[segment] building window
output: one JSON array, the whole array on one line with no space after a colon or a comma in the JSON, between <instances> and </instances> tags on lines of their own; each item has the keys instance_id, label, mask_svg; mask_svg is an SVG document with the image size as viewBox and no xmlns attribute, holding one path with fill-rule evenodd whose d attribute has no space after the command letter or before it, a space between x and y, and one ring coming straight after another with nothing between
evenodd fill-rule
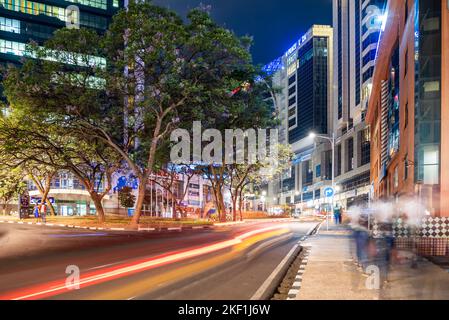
<instances>
[{"instance_id":1,"label":"building window","mask_svg":"<svg viewBox=\"0 0 449 320\"><path fill-rule=\"evenodd\" d=\"M347 172L349 172L353 170L354 168L354 142L353 138L351 138L347 140Z\"/></svg>"},{"instance_id":2,"label":"building window","mask_svg":"<svg viewBox=\"0 0 449 320\"><path fill-rule=\"evenodd\" d=\"M334 176L340 176L342 172L342 148L341 144L337 146L337 158L336 175Z\"/></svg>"},{"instance_id":3,"label":"building window","mask_svg":"<svg viewBox=\"0 0 449 320\"><path fill-rule=\"evenodd\" d=\"M407 23L408 19L408 0L406 0L405 3L405 9L404 22L404 26Z\"/></svg>"},{"instance_id":4,"label":"building window","mask_svg":"<svg viewBox=\"0 0 449 320\"><path fill-rule=\"evenodd\" d=\"M361 156L360 165L363 166L370 163L370 156L371 148L370 144L371 144L370 130L371 129L367 128L360 132L360 140L359 138L360 144L360 149L361 147L360 154Z\"/></svg>"},{"instance_id":5,"label":"building window","mask_svg":"<svg viewBox=\"0 0 449 320\"><path fill-rule=\"evenodd\" d=\"M312 164L310 160L302 163L302 185L305 186L309 186L313 184L313 175Z\"/></svg>"},{"instance_id":6,"label":"building window","mask_svg":"<svg viewBox=\"0 0 449 320\"><path fill-rule=\"evenodd\" d=\"M408 101L405 105L405 109L404 122L404 128L405 130L408 126L409 110Z\"/></svg>"},{"instance_id":7,"label":"building window","mask_svg":"<svg viewBox=\"0 0 449 320\"><path fill-rule=\"evenodd\" d=\"M394 171L394 189L397 190L399 186L399 180L398 171L398 167L397 165Z\"/></svg>"},{"instance_id":8,"label":"building window","mask_svg":"<svg viewBox=\"0 0 449 320\"><path fill-rule=\"evenodd\" d=\"M292 75L294 76L290 77L288 82L289 84L289 86L296 82L296 75Z\"/></svg>"},{"instance_id":9,"label":"building window","mask_svg":"<svg viewBox=\"0 0 449 320\"><path fill-rule=\"evenodd\" d=\"M404 161L404 179L405 181L408 180L409 172L409 164L408 155L406 155Z\"/></svg>"},{"instance_id":10,"label":"building window","mask_svg":"<svg viewBox=\"0 0 449 320\"><path fill-rule=\"evenodd\" d=\"M407 75L408 71L408 49L407 49L405 54L404 63L404 79Z\"/></svg>"},{"instance_id":11,"label":"building window","mask_svg":"<svg viewBox=\"0 0 449 320\"><path fill-rule=\"evenodd\" d=\"M20 34L21 29L20 26L20 22L19 20L11 19L3 17L0 17L0 31L4 31L9 32L16 33Z\"/></svg>"},{"instance_id":12,"label":"building window","mask_svg":"<svg viewBox=\"0 0 449 320\"><path fill-rule=\"evenodd\" d=\"M320 178L321 176L321 165L322 164L316 166L316 178Z\"/></svg>"}]
</instances>

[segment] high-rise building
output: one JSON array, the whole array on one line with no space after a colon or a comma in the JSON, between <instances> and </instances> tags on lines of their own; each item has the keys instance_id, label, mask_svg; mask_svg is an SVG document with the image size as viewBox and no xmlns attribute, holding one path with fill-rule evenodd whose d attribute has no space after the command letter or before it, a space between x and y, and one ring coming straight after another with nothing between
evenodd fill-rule
<instances>
[{"instance_id":1,"label":"high-rise building","mask_svg":"<svg viewBox=\"0 0 449 320\"><path fill-rule=\"evenodd\" d=\"M290 144L295 155L293 165L278 182L270 184L268 192L268 202L269 206L284 205L290 205L300 210L312 209L324 203L323 190L330 181L330 144L316 144L309 136L311 132L318 134L327 135L331 130L333 97L331 93L333 74L333 32L330 26L315 25L294 44L284 55L267 66L267 70L273 72L273 87L280 89L276 99L281 124L280 129L280 142Z\"/></svg>"},{"instance_id":2,"label":"high-rise building","mask_svg":"<svg viewBox=\"0 0 449 320\"><path fill-rule=\"evenodd\" d=\"M334 55L334 84L333 88L334 100L334 113L332 119L333 132L336 138L336 151L334 168L336 180L336 184L340 190L336 197L336 201L347 208L353 205L367 203L370 187L370 132L365 122L365 118L370 94L372 87L372 79L379 40L384 23L386 0L333 0Z\"/></svg>"},{"instance_id":3,"label":"high-rise building","mask_svg":"<svg viewBox=\"0 0 449 320\"><path fill-rule=\"evenodd\" d=\"M69 0L65 1L59 0L0 0L0 63L4 65L10 63L19 64L21 59L25 54L25 47L31 40L41 44L50 38L57 29L68 26L73 27L90 28L100 33L105 32L114 14L124 5L123 0ZM63 215L74 215L95 214L95 208L88 193L78 179L71 172L60 171L53 179L51 183L51 190L49 196L58 214ZM35 185L29 182L29 194L32 200L38 201L41 197ZM116 202L109 202L106 206L116 207ZM103 58L95 56L99 63L105 62Z\"/></svg>"},{"instance_id":4,"label":"high-rise building","mask_svg":"<svg viewBox=\"0 0 449 320\"><path fill-rule=\"evenodd\" d=\"M449 125L449 36L449 3L445 0L397 0L388 2L388 17L385 24L385 31L382 35L376 62L372 91L367 118L371 126L372 146L371 178L376 199L394 201L416 197L429 213L435 216L449 216L449 169Z\"/></svg>"},{"instance_id":5,"label":"high-rise building","mask_svg":"<svg viewBox=\"0 0 449 320\"><path fill-rule=\"evenodd\" d=\"M103 33L107 28L112 16L119 8L123 7L123 0L53 0L49 1L35 0L0 0L0 63L17 63L24 54L25 50L25 45L32 40L41 44L51 37L55 30L69 25L90 28Z\"/></svg>"}]
</instances>

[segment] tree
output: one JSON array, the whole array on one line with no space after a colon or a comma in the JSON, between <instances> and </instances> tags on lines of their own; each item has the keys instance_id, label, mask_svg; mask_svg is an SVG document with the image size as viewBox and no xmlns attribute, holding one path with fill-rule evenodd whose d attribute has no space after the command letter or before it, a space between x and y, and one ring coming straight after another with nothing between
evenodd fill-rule
<instances>
[{"instance_id":1,"label":"tree","mask_svg":"<svg viewBox=\"0 0 449 320\"><path fill-rule=\"evenodd\" d=\"M131 3L127 9L122 11L114 18L104 42L104 46L109 65L107 78L108 90L116 93L126 102L122 109L125 120L125 139L116 140L111 134L108 127L101 123L83 122L83 125L116 150L123 158L140 181L135 213L132 224L136 226L139 222L146 189L146 183L152 173L157 172L157 155L174 129L182 127L189 128L194 120L200 120L212 109L223 109L222 101L228 99L229 92L245 80L252 67L246 39L239 38L229 31L217 25L208 14L200 10L190 11L187 23L173 12L146 2Z\"/></svg>"},{"instance_id":2,"label":"tree","mask_svg":"<svg viewBox=\"0 0 449 320\"><path fill-rule=\"evenodd\" d=\"M56 212L48 196L51 189L51 183L53 179L57 173L57 169L51 166L45 165L41 165L37 163L32 163L31 162L23 167L28 176L34 184L41 195L42 203L46 203L49 209L52 216L56 216Z\"/></svg>"},{"instance_id":3,"label":"tree","mask_svg":"<svg viewBox=\"0 0 449 320\"><path fill-rule=\"evenodd\" d=\"M0 123L0 133L3 144L0 148L0 154L7 159L6 163L14 167L49 167L55 170L69 170L79 179L89 193L95 205L99 220L104 223L105 217L102 201L112 187L112 174L121 164L121 157L106 143L85 130L80 130L76 124L80 118L90 122L101 121L115 129L118 118L123 119L119 114L114 119L110 118L109 109L115 104L114 95L106 95L104 77L105 61L98 46L100 38L95 32L85 29L76 30L60 29L54 35L43 47L33 43L27 46L27 54L21 68L9 67L5 73L3 84L11 113Z\"/></svg>"},{"instance_id":4,"label":"tree","mask_svg":"<svg viewBox=\"0 0 449 320\"><path fill-rule=\"evenodd\" d=\"M240 164L228 165L227 171L229 176L228 183L231 193L231 197L233 204L233 220L237 221L237 207L241 220L243 215L242 213L243 201L244 200L243 193L249 186L253 187L253 189L261 186L267 184L278 176L288 168L290 167L293 154L290 145L283 145L279 144L276 146L277 150L277 156L274 164L269 161L259 161L253 164Z\"/></svg>"},{"instance_id":5,"label":"tree","mask_svg":"<svg viewBox=\"0 0 449 320\"><path fill-rule=\"evenodd\" d=\"M5 80L5 91L9 102L25 116L33 118L31 123L36 124L41 120L44 125L53 126L62 137L53 134L49 142L51 146L55 138L62 144L54 145L58 151L76 156L78 147L83 148L83 152L92 147L85 157L76 157L76 163L70 162L71 158L60 153L61 166L70 168L76 175L82 177L93 196L94 202L98 202L93 186L99 169L106 175L115 164L115 154L121 159L140 181L132 225L136 227L139 222L149 177L167 164L160 161L161 155L166 149L171 132L177 128L191 128L192 120L204 120L212 125L211 115L230 113L232 119L236 119L235 111L242 107L238 98L230 96L230 92L249 79L253 79L255 69L251 62L248 38L240 38L215 23L207 13L201 10L192 10L186 22L172 11L153 5L148 1L130 2L128 9L118 12L105 36L100 36L89 30L58 30L53 38L42 47L30 45L28 57L20 71L9 71ZM86 167L90 172L89 177L81 174ZM102 164L99 168L95 165L99 157ZM63 136L69 143L60 140Z\"/></svg>"},{"instance_id":6,"label":"tree","mask_svg":"<svg viewBox=\"0 0 449 320\"><path fill-rule=\"evenodd\" d=\"M201 172L195 166L185 165L178 165L170 164L157 175L150 177L150 181L163 188L168 193L173 207L174 212L173 219L178 219L178 213L180 218L186 217L186 208L182 205L187 195L189 189L189 185L193 178ZM178 184L182 182L185 184L181 191ZM169 201L167 200L167 206Z\"/></svg>"},{"instance_id":7,"label":"tree","mask_svg":"<svg viewBox=\"0 0 449 320\"><path fill-rule=\"evenodd\" d=\"M130 187L123 187L118 193L119 201L121 206L125 208L132 208L134 207L136 198L133 193L133 189Z\"/></svg>"},{"instance_id":8,"label":"tree","mask_svg":"<svg viewBox=\"0 0 449 320\"><path fill-rule=\"evenodd\" d=\"M52 168L56 171L71 171L83 185L94 203L100 223L105 221L105 213L103 208L102 201L112 188L112 175L120 166L120 158L95 137L89 140L84 136L84 140L53 122L38 129L34 125L34 114L31 119L21 117L18 122L14 111L10 118L0 122L0 139L3 143L0 147L1 162L12 168L28 168L32 165L38 164L40 168Z\"/></svg>"},{"instance_id":9,"label":"tree","mask_svg":"<svg viewBox=\"0 0 449 320\"><path fill-rule=\"evenodd\" d=\"M2 214L6 216L6 209L9 202L26 190L26 185L24 181L24 177L23 172L17 169L15 170L2 169L0 172L0 199L2 206Z\"/></svg>"},{"instance_id":10,"label":"tree","mask_svg":"<svg viewBox=\"0 0 449 320\"><path fill-rule=\"evenodd\" d=\"M226 130L236 130L242 133L247 130L252 130L255 135L259 129L267 129L274 128L277 123L272 105L267 102L267 96L269 96L269 88L264 81L260 81L257 70L255 68L252 73L247 74L247 80L241 83L226 99L222 100L222 109L212 110L203 125L207 128L213 128L219 130L224 139L221 146L226 146ZM257 142L250 141L248 136L243 136L243 144L245 150L243 155L243 163L227 163L225 156L221 159L217 159L216 163L202 166L203 172L211 182L213 191L214 198L220 221L226 221L226 210L223 195L225 191L229 190L231 194L233 213L233 219L236 220L237 199L247 185L246 181L250 173L256 172L265 165L262 158L255 162L249 159L255 156L250 150L258 149ZM232 143L233 147L233 156L237 155L237 144L242 143L237 137ZM226 155L227 149L223 148L222 155ZM275 142L278 136L273 136Z\"/></svg>"}]
</instances>

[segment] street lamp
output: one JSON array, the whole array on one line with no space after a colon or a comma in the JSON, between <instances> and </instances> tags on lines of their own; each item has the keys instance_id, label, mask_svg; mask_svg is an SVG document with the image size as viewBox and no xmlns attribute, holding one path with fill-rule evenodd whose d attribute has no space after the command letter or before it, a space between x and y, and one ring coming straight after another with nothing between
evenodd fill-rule
<instances>
[{"instance_id":1,"label":"street lamp","mask_svg":"<svg viewBox=\"0 0 449 320\"><path fill-rule=\"evenodd\" d=\"M265 211L265 204L266 198L263 194L260 198L260 199L262 202L262 211L266 212Z\"/></svg>"},{"instance_id":2,"label":"street lamp","mask_svg":"<svg viewBox=\"0 0 449 320\"><path fill-rule=\"evenodd\" d=\"M314 139L312 140L318 139L322 139L327 140L331 143L332 151L332 171L331 169L332 175L332 187L335 193L336 189L335 186L335 148L336 142L335 133L333 132L331 137L322 135L317 135L316 133L312 132L309 134L309 138ZM335 211L334 204L335 194L332 197L331 210L332 216L334 215ZM326 218L327 230L329 230L329 216L327 212L326 214Z\"/></svg>"}]
</instances>

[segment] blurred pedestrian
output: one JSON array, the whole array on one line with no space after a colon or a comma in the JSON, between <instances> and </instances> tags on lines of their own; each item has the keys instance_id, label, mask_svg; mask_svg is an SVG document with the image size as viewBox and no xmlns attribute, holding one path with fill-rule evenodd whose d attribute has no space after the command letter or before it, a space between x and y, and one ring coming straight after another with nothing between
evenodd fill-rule
<instances>
[{"instance_id":1,"label":"blurred pedestrian","mask_svg":"<svg viewBox=\"0 0 449 320\"><path fill-rule=\"evenodd\" d=\"M340 225L342 220L342 214L341 209L339 205L336 205L335 209L334 210L334 220L336 225Z\"/></svg>"},{"instance_id":2,"label":"blurred pedestrian","mask_svg":"<svg viewBox=\"0 0 449 320\"><path fill-rule=\"evenodd\" d=\"M39 223L39 207L36 203L33 210L34 219L35 217L37 223L38 221Z\"/></svg>"},{"instance_id":3,"label":"blurred pedestrian","mask_svg":"<svg viewBox=\"0 0 449 320\"><path fill-rule=\"evenodd\" d=\"M42 222L45 223L46 223L46 217L47 211L47 207L45 203L42 203L40 209L40 213Z\"/></svg>"}]
</instances>

